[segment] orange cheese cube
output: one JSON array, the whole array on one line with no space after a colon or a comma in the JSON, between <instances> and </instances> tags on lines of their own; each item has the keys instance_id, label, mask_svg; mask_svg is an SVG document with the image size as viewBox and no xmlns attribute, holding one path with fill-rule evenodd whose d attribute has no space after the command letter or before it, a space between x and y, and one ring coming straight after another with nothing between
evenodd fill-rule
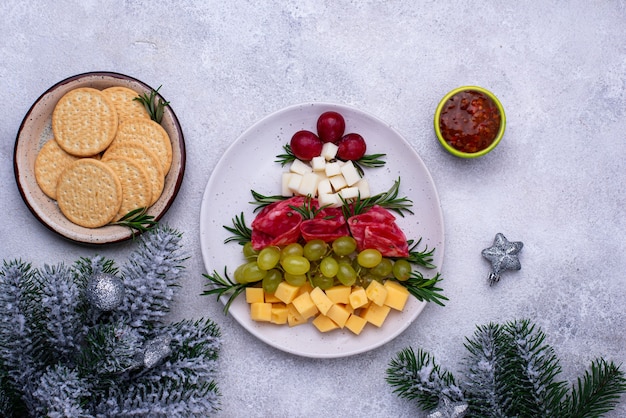
<instances>
[{"instance_id":1,"label":"orange cheese cube","mask_svg":"<svg viewBox=\"0 0 626 418\"><path fill-rule=\"evenodd\" d=\"M264 293L265 302L272 303L283 302L274 295L276 294L272 294L265 292Z\"/></svg>"},{"instance_id":2,"label":"orange cheese cube","mask_svg":"<svg viewBox=\"0 0 626 418\"><path fill-rule=\"evenodd\" d=\"M336 323L326 316L319 314L312 322L312 324L321 332L326 332L331 331L338 328L338 326Z\"/></svg>"},{"instance_id":3,"label":"orange cheese cube","mask_svg":"<svg viewBox=\"0 0 626 418\"><path fill-rule=\"evenodd\" d=\"M260 302L264 302L264 292L262 288L252 287L246 287L245 292L246 302L250 304Z\"/></svg>"},{"instance_id":4,"label":"orange cheese cube","mask_svg":"<svg viewBox=\"0 0 626 418\"><path fill-rule=\"evenodd\" d=\"M379 306L383 306L387 295L387 289L379 281L373 280L367 288L366 292L368 299L372 301L375 304Z\"/></svg>"},{"instance_id":5,"label":"orange cheese cube","mask_svg":"<svg viewBox=\"0 0 626 418\"><path fill-rule=\"evenodd\" d=\"M255 302L250 305L250 311L251 319L255 321L265 322L269 322L271 320L271 316L272 304L263 302Z\"/></svg>"},{"instance_id":6,"label":"orange cheese cube","mask_svg":"<svg viewBox=\"0 0 626 418\"><path fill-rule=\"evenodd\" d=\"M290 304L297 295L300 288L296 286L291 285L283 280L278 286L274 294L275 297L286 304Z\"/></svg>"},{"instance_id":7,"label":"orange cheese cube","mask_svg":"<svg viewBox=\"0 0 626 418\"><path fill-rule=\"evenodd\" d=\"M288 304L287 307L287 322L290 327L292 327L303 324L307 322L307 319L304 318L292 304Z\"/></svg>"},{"instance_id":8,"label":"orange cheese cube","mask_svg":"<svg viewBox=\"0 0 626 418\"><path fill-rule=\"evenodd\" d=\"M308 292L305 292L295 298L292 302L292 304L297 310L304 319L307 319L317 314L319 311Z\"/></svg>"},{"instance_id":9,"label":"orange cheese cube","mask_svg":"<svg viewBox=\"0 0 626 418\"><path fill-rule=\"evenodd\" d=\"M347 320L351 314L348 310L342 306L337 304L333 304L327 313L327 316L335 322L340 328L344 327Z\"/></svg>"},{"instance_id":10,"label":"orange cheese cube","mask_svg":"<svg viewBox=\"0 0 626 418\"><path fill-rule=\"evenodd\" d=\"M271 317L270 322L276 324L287 324L288 310L285 304L281 302L272 304L271 313Z\"/></svg>"},{"instance_id":11,"label":"orange cheese cube","mask_svg":"<svg viewBox=\"0 0 626 418\"><path fill-rule=\"evenodd\" d=\"M320 312L324 315L326 315L328 311L333 304L332 300L327 296L323 290L318 287L316 287L310 292L310 296Z\"/></svg>"},{"instance_id":12,"label":"orange cheese cube","mask_svg":"<svg viewBox=\"0 0 626 418\"><path fill-rule=\"evenodd\" d=\"M332 303L336 303L349 304L349 298L352 288L349 286L337 285L339 286L334 286L330 288L325 291L326 295L334 302Z\"/></svg>"},{"instance_id":13,"label":"orange cheese cube","mask_svg":"<svg viewBox=\"0 0 626 418\"><path fill-rule=\"evenodd\" d=\"M357 315L352 314L348 319L345 324L345 328L349 329L352 332L357 335L359 335L363 329L367 322L366 319L363 318Z\"/></svg>"},{"instance_id":14,"label":"orange cheese cube","mask_svg":"<svg viewBox=\"0 0 626 418\"><path fill-rule=\"evenodd\" d=\"M355 309L359 308L367 304L368 298L365 290L361 287L355 287L352 291L349 297L349 303L352 308Z\"/></svg>"},{"instance_id":15,"label":"orange cheese cube","mask_svg":"<svg viewBox=\"0 0 626 418\"><path fill-rule=\"evenodd\" d=\"M361 311L360 316L368 322L380 328L388 315L391 309L389 306L384 305L380 306L374 303L372 303L366 308Z\"/></svg>"},{"instance_id":16,"label":"orange cheese cube","mask_svg":"<svg viewBox=\"0 0 626 418\"><path fill-rule=\"evenodd\" d=\"M410 294L406 287L395 281L391 280L387 280L384 285L387 290L387 295L384 304L390 307L399 311L403 310L405 306Z\"/></svg>"}]
</instances>

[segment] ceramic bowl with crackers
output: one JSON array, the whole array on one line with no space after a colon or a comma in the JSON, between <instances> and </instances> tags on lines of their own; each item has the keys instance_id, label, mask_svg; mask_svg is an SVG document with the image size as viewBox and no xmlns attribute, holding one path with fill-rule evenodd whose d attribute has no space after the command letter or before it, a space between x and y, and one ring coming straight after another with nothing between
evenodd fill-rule
<instances>
[{"instance_id":1,"label":"ceramic bowl with crackers","mask_svg":"<svg viewBox=\"0 0 626 418\"><path fill-rule=\"evenodd\" d=\"M41 95L30 108L22 122L17 135L14 153L14 171L18 188L25 203L36 218L49 229L72 241L87 244L107 244L126 241L139 232L119 224L119 220L135 209L146 208L146 214L158 222L167 211L177 196L184 174L186 157L183 133L175 113L159 92L140 80L115 72L90 72L70 77L54 85ZM155 122L141 101L135 98L151 96L165 103L161 122Z\"/></svg>"}]
</instances>

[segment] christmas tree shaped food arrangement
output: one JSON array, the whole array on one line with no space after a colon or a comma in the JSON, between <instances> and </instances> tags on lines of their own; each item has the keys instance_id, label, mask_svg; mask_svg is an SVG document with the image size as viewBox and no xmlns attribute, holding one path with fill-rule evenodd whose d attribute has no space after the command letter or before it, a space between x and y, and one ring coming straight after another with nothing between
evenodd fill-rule
<instances>
[{"instance_id":1,"label":"christmas tree shaped food arrangement","mask_svg":"<svg viewBox=\"0 0 626 418\"><path fill-rule=\"evenodd\" d=\"M470 353L466 359L467 375L463 381L457 382L451 373L442 369L430 354L420 349L417 353L410 347L403 350L390 362L386 379L400 397L415 400L421 409L428 411L427 418L498 417L595 418L614 409L621 396L626 390L626 378L618 366L601 358L594 360L589 371L568 390L567 383L555 379L562 369L552 347L545 343L545 334L528 320L516 320L503 324L490 324L477 327L473 338L466 339L465 347Z\"/></svg>"},{"instance_id":2,"label":"christmas tree shaped food arrangement","mask_svg":"<svg viewBox=\"0 0 626 418\"><path fill-rule=\"evenodd\" d=\"M113 261L99 256L80 259L71 266L63 264L36 269L21 261L4 261L0 273L0 416L100 417L137 416L162 417L204 417L219 410L219 394L215 379L217 360L221 343L219 329L215 323L207 319L166 324L165 317L178 286L184 259L180 243L181 234L166 226L158 225L141 236L126 265L119 270Z\"/></svg>"}]
</instances>

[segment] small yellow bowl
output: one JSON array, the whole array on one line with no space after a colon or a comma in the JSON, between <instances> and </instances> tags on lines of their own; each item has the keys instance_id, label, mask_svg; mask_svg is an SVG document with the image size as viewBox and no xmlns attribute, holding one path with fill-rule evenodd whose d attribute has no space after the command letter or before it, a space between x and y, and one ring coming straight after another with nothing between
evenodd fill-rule
<instances>
[{"instance_id":1,"label":"small yellow bowl","mask_svg":"<svg viewBox=\"0 0 626 418\"><path fill-rule=\"evenodd\" d=\"M493 150L500 142L504 134L506 123L506 119L503 106L495 95L489 91L481 87L475 86L462 86L451 91L442 98L436 109L434 117L434 127L437 138L443 147L451 154L463 158L474 158L482 156ZM487 147L474 152L464 152L454 147L447 142L442 133L440 123L441 114L447 102L454 96L464 91L472 91L481 93L488 98L495 104L500 116L500 122L498 130L495 137Z\"/></svg>"}]
</instances>

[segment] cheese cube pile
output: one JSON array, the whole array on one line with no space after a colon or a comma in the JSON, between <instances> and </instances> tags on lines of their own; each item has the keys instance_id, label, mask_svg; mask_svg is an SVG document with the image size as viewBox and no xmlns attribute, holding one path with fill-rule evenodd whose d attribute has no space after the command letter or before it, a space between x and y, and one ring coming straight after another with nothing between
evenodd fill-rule
<instances>
[{"instance_id":1,"label":"cheese cube pile","mask_svg":"<svg viewBox=\"0 0 626 418\"><path fill-rule=\"evenodd\" d=\"M392 309L401 312L407 303L410 293L403 285L393 280L387 280L383 283L374 280L366 287L336 285L324 291L318 287L313 288L308 282L298 288L284 281L280 283L274 294L268 294L260 287L246 287L246 300L250 307L251 320L278 324L286 324L291 327L307 323L313 318L311 322L320 332L328 332L338 329L347 329L358 336L368 323L377 327L381 327Z\"/></svg>"},{"instance_id":2,"label":"cheese cube pile","mask_svg":"<svg viewBox=\"0 0 626 418\"><path fill-rule=\"evenodd\" d=\"M295 158L288 171L282 174L282 181L281 194L285 197L290 197L294 195L305 196L310 196L318 199L320 206L340 207L342 203L341 197L345 200L353 200L360 196L361 200L372 196L367 180L361 177L352 161L341 161L335 159L338 147L334 143L324 143L320 156L315 157L308 163Z\"/></svg>"}]
</instances>

